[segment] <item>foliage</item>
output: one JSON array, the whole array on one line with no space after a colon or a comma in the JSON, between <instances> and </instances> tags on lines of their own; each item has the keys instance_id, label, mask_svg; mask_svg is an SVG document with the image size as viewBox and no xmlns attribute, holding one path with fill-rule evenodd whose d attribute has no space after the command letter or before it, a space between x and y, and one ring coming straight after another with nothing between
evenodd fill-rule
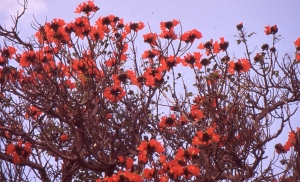
<instances>
[{"instance_id":1,"label":"foliage","mask_svg":"<svg viewBox=\"0 0 300 182\"><path fill-rule=\"evenodd\" d=\"M160 23L161 33L151 32L143 35L144 42L150 46L140 57L137 50L136 40L144 26L144 22L132 23L125 23L123 19L113 15L97 18L93 26L92 18L99 9L92 1L80 3L74 13L84 13L73 21L68 23L61 19L55 19L42 25L35 21L36 34L28 40L19 37L18 21L25 12L27 0L23 12L16 17L14 27L10 30L0 26L0 36L4 38L0 59L0 97L1 181L12 181L36 179L43 181L86 181L90 180L105 181L272 181L295 181L300 178L300 137L300 129L291 128L286 144L276 144L273 150L277 152L271 160L266 154L266 144L281 137L284 126L290 123L290 119L296 111L290 108L291 104L297 104L300 100L299 62L300 38L295 41L296 52L295 57L286 55L280 60L275 45L280 39L277 26L266 26L264 31L271 39L269 44L263 44L260 51L249 52L247 39L256 33L246 33L242 23L237 25L237 43L245 45L245 57L237 58L229 58L229 42L222 37L218 40L199 43L195 52L189 52L202 36L201 32L195 29L181 33L181 22L174 20ZM186 81L187 73L193 74L193 82ZM280 170L274 163L281 159L281 166ZM278 130L270 130L276 124Z\"/></svg>"}]
</instances>

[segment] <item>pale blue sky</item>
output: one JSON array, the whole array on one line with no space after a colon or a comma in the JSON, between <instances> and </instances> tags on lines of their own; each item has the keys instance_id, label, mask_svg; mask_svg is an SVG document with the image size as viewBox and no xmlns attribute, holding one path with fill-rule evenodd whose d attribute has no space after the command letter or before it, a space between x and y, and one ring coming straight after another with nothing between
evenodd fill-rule
<instances>
[{"instance_id":1,"label":"pale blue sky","mask_svg":"<svg viewBox=\"0 0 300 182\"><path fill-rule=\"evenodd\" d=\"M255 32L259 35L253 37L253 42L258 43L258 46L270 40L270 36L268 37L263 34L264 26L277 24L280 33L284 38L278 45L281 47L279 52L286 52L292 54L294 50L293 43L296 38L300 37L300 13L299 9L300 5L300 1L296 0L288 0L284 1L280 0L245 0L230 0L226 1L222 0L212 0L208 1L196 0L153 0L149 1L143 0L104 0L95 0L95 2L100 8L94 18L111 14L124 18L125 22L130 21L142 21L150 24L152 31L159 31L159 22L175 19L179 19L182 23L184 31L195 28L202 32L203 36L202 40L207 42L210 38L217 39L221 36L224 36L226 40L230 40L230 50L235 50L236 46L233 36L237 33L235 25L243 21L246 31ZM28 6L28 11L21 22L22 28L24 33L30 30L30 23L33 19L32 15L34 14L40 23L45 22L46 16L49 21L53 18L62 18L69 22L79 15L73 13L77 5L83 1L79 0L30 0ZM15 14L20 7L15 0L1 0L0 12L1 24L10 22L9 14ZM144 32L149 31L146 26Z\"/></svg>"},{"instance_id":2,"label":"pale blue sky","mask_svg":"<svg viewBox=\"0 0 300 182\"><path fill-rule=\"evenodd\" d=\"M143 21L146 25L145 29L141 32L140 37L145 33L149 33L148 22L153 32L159 32L159 22L177 19L181 21L184 31L196 28L202 33L203 37L201 40L196 42L196 47L201 41L205 42L212 38L216 40L223 36L230 42L229 49L230 55L243 56L244 47L236 44L234 36L238 33L235 26L242 21L247 32L257 32L248 42L250 46L250 51L255 50L259 52L262 44L267 43L271 44L272 36L266 36L264 32L264 26L277 24L279 30L278 34L282 35L283 39L277 44L277 50L279 50L279 57L281 57L286 53L293 55L295 50L293 42L300 36L300 0L244 0L180 0L95 0L95 4L101 9L95 15L94 20L101 16L105 16L111 14L124 18L125 22L136 22ZM35 33L29 25L33 20L33 14L42 25L47 17L48 22L54 18L61 18L67 21L71 21L75 18L82 15L76 14L74 12L81 0L29 0L28 10L24 17L21 19L20 26L22 36L29 36ZM0 25L6 24L8 28L11 24L10 14L15 15L17 11L20 7L15 0L1 0L0 13L1 20ZM137 43L138 47L138 51L140 54L149 47L140 39ZM300 117L293 118L294 126L300 126L300 122L295 119ZM287 140L287 134L278 139L284 142Z\"/></svg>"}]
</instances>

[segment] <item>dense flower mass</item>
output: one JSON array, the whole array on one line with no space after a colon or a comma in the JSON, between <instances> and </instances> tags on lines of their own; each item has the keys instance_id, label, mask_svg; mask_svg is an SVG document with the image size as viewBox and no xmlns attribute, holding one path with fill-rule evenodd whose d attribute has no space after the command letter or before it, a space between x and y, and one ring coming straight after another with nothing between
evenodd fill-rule
<instances>
[{"instance_id":1,"label":"dense flower mass","mask_svg":"<svg viewBox=\"0 0 300 182\"><path fill-rule=\"evenodd\" d=\"M236 25L239 34L235 36L238 44L242 42L246 49L244 58L236 59L237 53L230 50L228 38L208 39L204 42L198 42L204 36L196 28L185 32L178 19L159 23L160 32L140 32L146 25L142 22L130 22L111 14L104 16L93 15L100 9L92 0L78 4L75 12L81 14L68 23L65 19L56 18L41 24L36 23L36 34L28 40L24 40L15 28L7 30L4 26L0 26L0 35L5 41L0 50L0 133L1 147L5 148L0 151L1 169L1 177L7 181L30 181L28 176L34 175L40 181L95 181L99 182L186 181L281 181L290 179L294 181L300 176L295 169L299 166L300 136L300 128L290 130L285 144L277 143L275 147L275 158L269 159L266 154L268 142L277 140L284 128L293 116L290 105L300 102L299 62L300 58L300 37L294 41L295 55L284 57L281 63L277 43L279 39L277 26L266 26L264 31L268 35L272 34L269 40L249 52L247 43L253 33L248 34L242 23ZM274 175L273 165L279 158L284 171ZM271 159L270 165L263 169L265 161ZM147 50L141 50L142 46L136 43L141 43L147 46ZM278 123L276 131L271 129L273 123ZM25 174L27 170L20 171L24 166L30 173ZM16 17L16 27L20 17ZM196 46L198 51L192 51Z\"/></svg>"}]
</instances>

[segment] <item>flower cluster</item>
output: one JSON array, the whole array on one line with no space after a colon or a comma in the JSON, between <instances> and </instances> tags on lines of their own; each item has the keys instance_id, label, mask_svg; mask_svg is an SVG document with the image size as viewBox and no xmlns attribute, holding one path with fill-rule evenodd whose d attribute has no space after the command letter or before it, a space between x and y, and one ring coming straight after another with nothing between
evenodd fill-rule
<instances>
[{"instance_id":1,"label":"flower cluster","mask_svg":"<svg viewBox=\"0 0 300 182\"><path fill-rule=\"evenodd\" d=\"M13 160L14 164L19 164L24 161L28 160L28 159L32 152L31 149L31 143L29 142L24 143L24 146L22 140L20 140L16 143L18 144L12 144L12 143L8 145L6 150L6 154L12 155L13 156Z\"/></svg>"}]
</instances>

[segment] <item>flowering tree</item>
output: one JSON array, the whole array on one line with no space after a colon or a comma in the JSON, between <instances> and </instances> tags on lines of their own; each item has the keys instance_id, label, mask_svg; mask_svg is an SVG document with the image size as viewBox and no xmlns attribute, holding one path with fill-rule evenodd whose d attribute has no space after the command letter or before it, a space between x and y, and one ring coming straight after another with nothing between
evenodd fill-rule
<instances>
[{"instance_id":1,"label":"flowering tree","mask_svg":"<svg viewBox=\"0 0 300 182\"><path fill-rule=\"evenodd\" d=\"M195 29L185 32L180 31L181 22L174 20L160 23L161 33L152 32L143 35L144 41L150 48L139 55L135 41L144 26L144 22L126 23L123 19L113 15L104 16L92 21L94 13L100 9L91 1L79 4L74 13L83 13L83 15L68 23L61 19L55 19L42 25L35 21L36 33L32 38L26 40L19 36L18 21L25 11L27 0L23 12L16 17L14 26L11 30L0 26L0 36L5 39L0 51L0 133L1 145L0 157L1 161L0 180L11 181L37 179L41 181L86 181L90 180L103 181L223 181L295 181L300 178L300 129L291 128L289 122L295 111L289 106L300 102L299 60L300 62L300 38L294 42L296 49L295 57L286 55L280 60L275 45L280 39L277 26L265 26L265 32L270 38L270 43L262 45L259 52L250 52L246 40L254 34L245 32L242 22L237 25L239 43L245 45L245 57L237 58L229 58L229 42L222 37L218 40L196 43L202 36L201 32ZM277 140L279 136L289 138L285 144L276 144L272 150L277 152L272 160L266 153L266 146L270 141ZM182 69L188 70L194 78L194 83L188 83L183 75ZM290 126L289 136L282 134L283 126ZM197 50L189 52L197 43ZM278 127L270 132L275 122ZM281 167L274 164L280 159Z\"/></svg>"}]
</instances>

